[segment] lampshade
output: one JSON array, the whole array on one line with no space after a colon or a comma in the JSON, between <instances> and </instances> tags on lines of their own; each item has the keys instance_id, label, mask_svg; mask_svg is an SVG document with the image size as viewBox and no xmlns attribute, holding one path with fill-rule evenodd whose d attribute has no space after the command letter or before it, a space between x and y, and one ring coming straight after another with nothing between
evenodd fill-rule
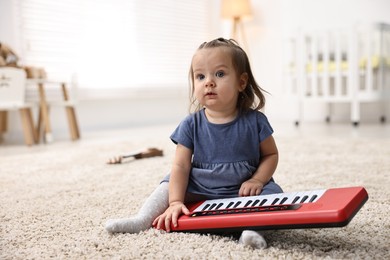
<instances>
[{"instance_id":1,"label":"lampshade","mask_svg":"<svg viewBox=\"0 0 390 260\"><path fill-rule=\"evenodd\" d=\"M250 0L222 0L221 14L222 18L230 19L235 18L241 18L244 16L249 16L253 13L251 11Z\"/></svg>"}]
</instances>

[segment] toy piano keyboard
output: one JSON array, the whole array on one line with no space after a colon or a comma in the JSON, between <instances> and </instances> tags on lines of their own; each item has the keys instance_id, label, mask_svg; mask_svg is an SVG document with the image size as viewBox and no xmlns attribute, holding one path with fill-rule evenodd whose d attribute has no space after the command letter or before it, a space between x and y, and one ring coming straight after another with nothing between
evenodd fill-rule
<instances>
[{"instance_id":1,"label":"toy piano keyboard","mask_svg":"<svg viewBox=\"0 0 390 260\"><path fill-rule=\"evenodd\" d=\"M190 215L183 215L178 218L178 227L171 227L171 231L196 232L215 232L236 231L246 229L260 230L273 229L308 228L339 227L347 225L368 199L367 191L362 187L349 187L345 188L335 188L329 189L275 194L233 198L209 200L187 205L191 213Z\"/></svg>"}]
</instances>

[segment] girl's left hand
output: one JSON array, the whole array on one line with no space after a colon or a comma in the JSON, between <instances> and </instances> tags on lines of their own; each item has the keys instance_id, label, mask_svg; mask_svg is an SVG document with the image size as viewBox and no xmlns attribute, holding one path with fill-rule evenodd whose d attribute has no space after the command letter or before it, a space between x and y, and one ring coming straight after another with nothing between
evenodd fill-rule
<instances>
[{"instance_id":1,"label":"girl's left hand","mask_svg":"<svg viewBox=\"0 0 390 260\"><path fill-rule=\"evenodd\" d=\"M255 196L260 194L262 189L264 185L263 183L257 180L252 178L242 183L239 192L239 196Z\"/></svg>"}]
</instances>

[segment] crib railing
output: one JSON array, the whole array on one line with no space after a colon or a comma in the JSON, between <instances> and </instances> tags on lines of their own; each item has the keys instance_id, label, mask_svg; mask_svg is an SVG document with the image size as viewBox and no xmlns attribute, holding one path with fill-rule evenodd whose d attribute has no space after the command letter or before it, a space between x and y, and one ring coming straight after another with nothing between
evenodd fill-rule
<instances>
[{"instance_id":1,"label":"crib railing","mask_svg":"<svg viewBox=\"0 0 390 260\"><path fill-rule=\"evenodd\" d=\"M360 103L365 102L377 102L382 104L383 110L380 120L385 122L385 106L389 103L390 89L390 24L377 24L370 26L357 26L353 28L342 30L316 31L300 31L286 41L285 58L285 70L284 77L287 94L297 97L298 113L296 124L298 125L303 116L303 101L308 100L325 101L330 108L325 120L329 121L331 117L331 104L337 102L346 102L351 104L351 120L354 125L358 125L360 121Z\"/></svg>"}]
</instances>

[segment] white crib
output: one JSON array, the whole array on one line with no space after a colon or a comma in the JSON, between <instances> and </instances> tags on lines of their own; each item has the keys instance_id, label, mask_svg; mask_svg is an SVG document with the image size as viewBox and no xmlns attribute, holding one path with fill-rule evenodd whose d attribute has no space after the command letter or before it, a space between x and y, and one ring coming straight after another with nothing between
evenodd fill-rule
<instances>
[{"instance_id":1,"label":"white crib","mask_svg":"<svg viewBox=\"0 0 390 260\"><path fill-rule=\"evenodd\" d=\"M301 31L286 40L284 57L285 65L284 74L285 92L291 97L296 97L298 111L295 123L297 125L302 121L303 113L303 103L308 100L324 101L328 106L327 122L331 121L332 103L341 102L348 102L351 107L351 122L356 126L360 121L360 105L364 102L376 102L381 105L383 112L378 118L382 123L386 121L385 113L386 107L389 103L390 91L390 25L381 23L369 26L358 26L348 29L309 32Z\"/></svg>"}]
</instances>

